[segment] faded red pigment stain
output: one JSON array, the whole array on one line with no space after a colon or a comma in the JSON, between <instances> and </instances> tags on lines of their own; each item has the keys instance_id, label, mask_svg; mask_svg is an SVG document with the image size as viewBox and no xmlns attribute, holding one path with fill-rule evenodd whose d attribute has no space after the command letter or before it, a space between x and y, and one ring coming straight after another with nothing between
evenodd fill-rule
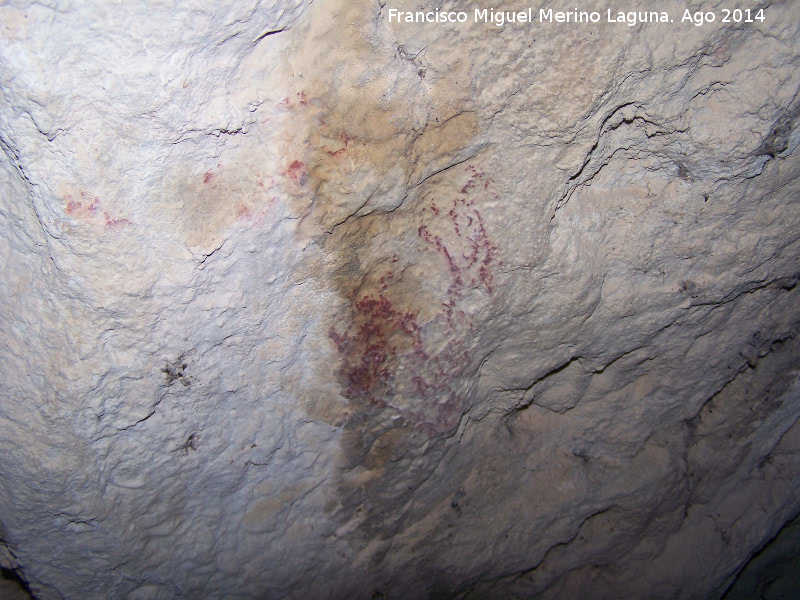
<instances>
[{"instance_id":1,"label":"faded red pigment stain","mask_svg":"<svg viewBox=\"0 0 800 600\"><path fill-rule=\"evenodd\" d=\"M211 170L207 170L203 175L203 184L211 184L216 179L218 174ZM216 167L217 170L220 171L223 169L222 163L218 163Z\"/></svg>"},{"instance_id":2,"label":"faded red pigment stain","mask_svg":"<svg viewBox=\"0 0 800 600\"><path fill-rule=\"evenodd\" d=\"M250 208L244 205L237 205L236 216L237 220L249 220L253 218L253 214Z\"/></svg>"},{"instance_id":3,"label":"faded red pigment stain","mask_svg":"<svg viewBox=\"0 0 800 600\"><path fill-rule=\"evenodd\" d=\"M460 303L467 290L483 289L490 297L493 293L492 267L496 260L497 247L489 239L481 213L469 193L479 190L493 194L483 173L471 166L467 170L468 180L450 200L429 199L422 210L423 218L416 231L420 252L433 252L441 257L443 271L449 279L438 314L424 325L419 324L419 311L413 308L398 308L392 292L400 274L391 268L385 271L377 280L375 292L360 295L350 302L350 328L343 331L332 326L328 334L341 358L341 366L338 372L344 396L354 402L355 418L369 406L390 407L416 429L432 436L450 431L458 425L466 401L453 386L453 382L467 371L472 362L465 340L473 325L472 318L461 309ZM424 347L424 331L428 325L445 332L448 340L444 346L432 351ZM413 391L414 398L398 404L393 399L400 388L407 395ZM396 264L400 259L393 254L390 263Z\"/></svg>"},{"instance_id":4,"label":"faded red pigment stain","mask_svg":"<svg viewBox=\"0 0 800 600\"><path fill-rule=\"evenodd\" d=\"M78 201L74 201L69 195L67 198L65 209L66 214L70 215L74 215L80 211L82 207L82 202Z\"/></svg>"},{"instance_id":5,"label":"faded red pigment stain","mask_svg":"<svg viewBox=\"0 0 800 600\"><path fill-rule=\"evenodd\" d=\"M283 173L284 175L301 184L303 184L308 180L308 175L304 163L299 160L294 160Z\"/></svg>"},{"instance_id":6,"label":"faded red pigment stain","mask_svg":"<svg viewBox=\"0 0 800 600\"><path fill-rule=\"evenodd\" d=\"M339 332L332 326L328 333L343 361L338 372L345 396L353 403L355 421L362 417L369 407L390 407L417 430L431 436L452 430L459 422L463 400L450 385L453 378L463 373L470 363L470 357L460 340L451 340L443 350L431 355L423 348L422 331L416 311L398 309L387 295L380 293L361 296L352 306L353 318L350 331ZM393 402L398 384L398 368L401 362L404 366L403 375L418 399L415 405L399 407ZM390 271L381 279L385 281L393 278Z\"/></svg>"},{"instance_id":7,"label":"faded red pigment stain","mask_svg":"<svg viewBox=\"0 0 800 600\"><path fill-rule=\"evenodd\" d=\"M105 225L109 228L119 228L133 224L128 219L111 217L108 212L104 212Z\"/></svg>"},{"instance_id":8,"label":"faded red pigment stain","mask_svg":"<svg viewBox=\"0 0 800 600\"><path fill-rule=\"evenodd\" d=\"M74 219L86 222L102 223L106 227L110 229L118 229L128 225L132 225L131 221L127 219L113 216L106 210L101 210L101 202L100 198L96 196L92 196L89 192L81 191L78 200L68 194L64 199L64 213Z\"/></svg>"},{"instance_id":9,"label":"faded red pigment stain","mask_svg":"<svg viewBox=\"0 0 800 600\"><path fill-rule=\"evenodd\" d=\"M374 404L386 405L383 397L390 393L394 374L390 363L396 358L399 347L421 349L420 330L416 316L413 312L398 310L385 295L363 295L354 305L353 326L352 332L338 333L332 326L329 334L344 362L340 371L348 398Z\"/></svg>"},{"instance_id":10,"label":"faded red pigment stain","mask_svg":"<svg viewBox=\"0 0 800 600\"><path fill-rule=\"evenodd\" d=\"M353 137L349 136L345 133L341 133L339 136L339 141L341 142L342 146L337 150L326 149L327 154L333 157L339 157L345 154L348 150L354 139Z\"/></svg>"},{"instance_id":11,"label":"faded red pigment stain","mask_svg":"<svg viewBox=\"0 0 800 600\"><path fill-rule=\"evenodd\" d=\"M282 101L278 103L278 106L285 109L291 109L296 106L305 107L308 103L308 97L305 91L301 91L296 93L294 97L289 96L285 97Z\"/></svg>"},{"instance_id":12,"label":"faded red pigment stain","mask_svg":"<svg viewBox=\"0 0 800 600\"><path fill-rule=\"evenodd\" d=\"M449 240L447 244L440 235L433 234L425 224L421 224L418 229L418 235L425 243L424 251L435 251L441 255L451 275L452 280L444 305L450 315L456 302L461 296L466 286L475 287L484 287L490 295L493 291L493 276L490 268L496 257L497 247L488 238L482 216L475 204L475 200L467 198L469 191L479 184L487 191L492 180L482 181L485 175L470 164L466 168L471 175L458 194L448 202L450 206L445 215L451 225L454 236L448 236ZM429 210L438 218L446 208L438 206L435 199L423 211Z\"/></svg>"}]
</instances>

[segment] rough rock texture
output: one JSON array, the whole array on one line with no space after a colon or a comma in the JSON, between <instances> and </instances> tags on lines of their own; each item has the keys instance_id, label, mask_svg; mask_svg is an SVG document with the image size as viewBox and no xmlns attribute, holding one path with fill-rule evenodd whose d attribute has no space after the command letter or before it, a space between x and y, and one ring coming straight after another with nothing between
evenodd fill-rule
<instances>
[{"instance_id":1,"label":"rough rock texture","mask_svg":"<svg viewBox=\"0 0 800 600\"><path fill-rule=\"evenodd\" d=\"M800 511L800 46L800 4L754 0L767 18L751 23L722 23L722 1L585 2L578 8L602 12L600 24L495 24L470 19L466 24L389 23L389 10L418 8L411 0L97 2L11 0L0 4L0 373L0 567L16 570L41 600L302 599L718 598L750 556ZM607 24L606 10L669 10L675 23ZM717 21L700 26L678 22L684 9L716 11ZM528 9L526 4L509 0L501 9Z\"/></svg>"}]
</instances>

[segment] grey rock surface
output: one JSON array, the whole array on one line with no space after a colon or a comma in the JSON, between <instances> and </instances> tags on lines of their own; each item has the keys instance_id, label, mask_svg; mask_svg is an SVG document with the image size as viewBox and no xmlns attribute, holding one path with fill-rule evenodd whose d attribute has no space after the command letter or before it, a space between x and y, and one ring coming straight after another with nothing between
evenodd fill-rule
<instances>
[{"instance_id":1,"label":"grey rock surface","mask_svg":"<svg viewBox=\"0 0 800 600\"><path fill-rule=\"evenodd\" d=\"M40 600L543 598L719 598L751 555L800 512L800 30L800 4L755 0L764 20L722 23L726 2L582 3L603 16L600 23L479 23L461 3L424 6L469 13L467 23L396 23L389 11L421 8L408 0L93 2L11 0L0 4L0 373L0 567L17 570ZM605 11L669 11L673 23L607 23ZM714 23L681 23L684 10L716 12ZM527 10L528 4L510 0L502 10Z\"/></svg>"}]
</instances>

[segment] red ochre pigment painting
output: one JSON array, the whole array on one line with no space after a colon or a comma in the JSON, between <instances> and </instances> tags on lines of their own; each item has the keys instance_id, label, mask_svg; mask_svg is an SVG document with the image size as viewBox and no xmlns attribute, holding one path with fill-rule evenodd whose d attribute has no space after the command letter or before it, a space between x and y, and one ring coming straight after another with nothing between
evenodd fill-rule
<instances>
[{"instance_id":1,"label":"red ochre pigment painting","mask_svg":"<svg viewBox=\"0 0 800 600\"><path fill-rule=\"evenodd\" d=\"M107 210L103 208L102 203L99 197L93 195L86 191L81 191L77 198L68 193L63 199L64 207L64 213L68 216L76 220L99 223L110 229L117 229L131 224L130 220L114 216Z\"/></svg>"},{"instance_id":2,"label":"red ochre pigment painting","mask_svg":"<svg viewBox=\"0 0 800 600\"><path fill-rule=\"evenodd\" d=\"M465 172L467 182L447 201L425 196L416 233L417 253L435 253L441 270L449 284L433 319L423 323L407 291L400 298L392 291L399 273L389 269L379 278L376 290L353 297L349 307L351 321L346 329L331 327L329 334L342 360L338 374L344 395L356 407L387 407L393 409L416 428L430 435L446 434L457 427L466 405L466 400L453 384L473 363L468 347L468 340L474 328L473 317L461 308L461 302L467 293L481 291L487 303L493 292L492 268L496 262L497 248L489 238L475 196L497 198L490 188L491 180L473 165L468 165ZM426 348L426 332L429 327L437 331L437 351ZM395 255L391 262L396 264L399 260ZM442 334L446 342L441 344Z\"/></svg>"}]
</instances>

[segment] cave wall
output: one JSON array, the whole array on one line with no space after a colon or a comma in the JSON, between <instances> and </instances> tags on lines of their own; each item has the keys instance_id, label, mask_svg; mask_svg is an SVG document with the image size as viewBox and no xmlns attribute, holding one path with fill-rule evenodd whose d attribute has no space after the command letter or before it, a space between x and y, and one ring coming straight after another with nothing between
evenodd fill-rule
<instances>
[{"instance_id":1,"label":"cave wall","mask_svg":"<svg viewBox=\"0 0 800 600\"><path fill-rule=\"evenodd\" d=\"M419 6L406 0L0 3L0 566L16 571L38 599L720 598L748 558L800 512L800 5L790 0L752 3L765 14L753 23L721 23L723 2L584 2L601 23L394 23L389 11ZM668 10L674 22L633 24L606 22L606 10ZM679 22L685 9L716 12L714 23Z\"/></svg>"}]
</instances>

